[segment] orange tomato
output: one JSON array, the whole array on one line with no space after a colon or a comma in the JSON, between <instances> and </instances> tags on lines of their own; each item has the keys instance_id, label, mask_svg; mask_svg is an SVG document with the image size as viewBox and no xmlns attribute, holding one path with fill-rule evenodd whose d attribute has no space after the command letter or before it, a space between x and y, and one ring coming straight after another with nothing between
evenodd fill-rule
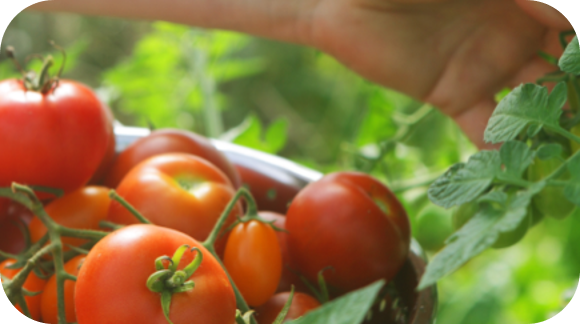
<instances>
[{"instance_id":1,"label":"orange tomato","mask_svg":"<svg viewBox=\"0 0 580 324\"><path fill-rule=\"evenodd\" d=\"M30 292L42 292L45 286L46 281L40 278L33 272L31 272L22 287ZM26 296L24 297L31 316L35 320L40 321L41 311L40 313L41 294L33 296ZM9 269L8 267L15 263L17 261L13 259L8 259L0 263L0 274L1 274L11 280L21 269ZM23 314L21 307L18 305L14 306Z\"/></svg>"}]
</instances>

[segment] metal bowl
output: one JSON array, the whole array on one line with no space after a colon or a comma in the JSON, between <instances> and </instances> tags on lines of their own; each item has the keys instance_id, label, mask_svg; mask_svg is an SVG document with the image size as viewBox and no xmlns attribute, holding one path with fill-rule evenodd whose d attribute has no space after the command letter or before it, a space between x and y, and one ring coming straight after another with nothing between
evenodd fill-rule
<instances>
[{"instance_id":1,"label":"metal bowl","mask_svg":"<svg viewBox=\"0 0 580 324\"><path fill-rule=\"evenodd\" d=\"M414 239L411 244L411 251L408 259L394 281L403 301L409 308L409 319L408 324L435 324L437 305L437 290L435 285L418 292L416 290L419 280L424 273L427 262L426 256L418 243ZM319 172L305 167L283 158L230 143L212 139L211 142L235 164L249 166L278 181L287 185L301 188L321 178L323 174ZM116 140L116 150L120 152L137 139L148 135L150 132L147 128L128 127L120 125L115 125Z\"/></svg>"}]
</instances>

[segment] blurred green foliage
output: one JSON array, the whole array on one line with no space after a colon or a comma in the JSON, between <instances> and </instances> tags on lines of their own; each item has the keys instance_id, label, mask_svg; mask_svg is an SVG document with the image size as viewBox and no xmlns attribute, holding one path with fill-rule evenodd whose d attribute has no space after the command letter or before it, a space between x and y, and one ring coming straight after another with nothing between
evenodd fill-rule
<instances>
[{"instance_id":1,"label":"blurred green foliage","mask_svg":"<svg viewBox=\"0 0 580 324\"><path fill-rule=\"evenodd\" d=\"M103 100L111 106L118 120L128 125L184 128L215 137L223 138L270 153L275 153L324 172L339 170L359 170L371 173L389 184L403 202L414 226L421 211L429 209L431 204L426 197L426 186L454 163L466 160L475 150L452 121L434 109L393 91L365 81L332 58L316 50L228 32L204 30L161 22L152 23L60 14L22 13L12 22L3 39L0 56L0 78L18 76L17 72L4 55L5 45L15 45L21 62L29 53L51 53L59 61L61 56L45 42L52 38L67 49L68 61L64 77L77 79L94 87ZM563 308L570 289L574 290L580 270L580 236L574 229L580 227L580 213L561 221L549 219L530 230L522 242L508 249L487 251L439 283L440 295L438 323L450 324L461 323L496 323L525 324L542 321ZM450 220L450 211L438 210L437 218Z\"/></svg>"}]
</instances>

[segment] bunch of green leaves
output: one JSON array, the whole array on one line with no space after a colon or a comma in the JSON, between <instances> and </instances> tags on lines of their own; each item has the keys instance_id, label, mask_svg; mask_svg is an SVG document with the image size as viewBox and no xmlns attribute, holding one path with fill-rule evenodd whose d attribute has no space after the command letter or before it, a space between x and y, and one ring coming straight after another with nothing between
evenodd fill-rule
<instances>
[{"instance_id":1,"label":"bunch of green leaves","mask_svg":"<svg viewBox=\"0 0 580 324\"><path fill-rule=\"evenodd\" d=\"M580 207L580 151L573 152L570 147L580 143L580 138L570 130L580 122L578 102L573 99L580 94L578 75L580 71L580 51L578 39L574 38L559 61L559 70L548 75L546 80L559 82L550 93L542 84L525 84L518 87L502 99L490 119L484 134L485 140L490 143L503 143L499 150L483 151L476 153L465 163L457 163L431 185L428 192L430 200L434 203L446 208L473 203L478 204L477 212L467 223L448 238L445 246L431 261L419 285L419 289L432 285L444 276L456 270L469 260L495 244L501 235L516 230L526 218L533 198L548 187L563 188L564 199ZM526 172L535 160L561 159L560 166L541 179L529 180ZM570 109L563 109L567 101ZM566 172L570 176L562 177Z\"/></svg>"}]
</instances>

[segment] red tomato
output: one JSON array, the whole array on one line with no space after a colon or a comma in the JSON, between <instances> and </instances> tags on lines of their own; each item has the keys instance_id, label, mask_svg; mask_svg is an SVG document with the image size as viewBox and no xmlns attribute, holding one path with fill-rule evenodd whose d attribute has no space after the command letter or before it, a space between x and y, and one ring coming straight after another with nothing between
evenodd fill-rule
<instances>
[{"instance_id":1,"label":"red tomato","mask_svg":"<svg viewBox=\"0 0 580 324\"><path fill-rule=\"evenodd\" d=\"M31 272L26 280L23 285L23 288L31 292L39 292L43 291L46 282L38 277L34 272ZM40 313L41 294L33 296L26 296L24 297L32 318L35 320L40 321ZM9 269L8 267L16 262L16 261L12 259L8 259L0 263L0 274L1 274L11 280L21 269ZM22 314L22 311L19 305L16 305L16 307Z\"/></svg>"},{"instance_id":2,"label":"red tomato","mask_svg":"<svg viewBox=\"0 0 580 324\"><path fill-rule=\"evenodd\" d=\"M100 230L99 222L106 219L110 203L109 192L109 188L94 186L87 186L65 195L53 201L46 206L45 210L52 219L59 224L70 228ZM35 217L29 224L29 229L32 242L38 241L46 234L47 230L39 218ZM63 244L69 244L75 246L79 246L87 242L87 240L67 237L62 237ZM63 249L68 250L66 246Z\"/></svg>"},{"instance_id":3,"label":"red tomato","mask_svg":"<svg viewBox=\"0 0 580 324\"><path fill-rule=\"evenodd\" d=\"M259 210L267 210L285 214L291 201L297 194L301 188L300 184L296 183L296 180L287 174L276 169L272 169L267 166L261 165L257 167L253 165L234 161L235 167L240 175L241 179L243 185L247 186L255 200Z\"/></svg>"},{"instance_id":4,"label":"red tomato","mask_svg":"<svg viewBox=\"0 0 580 324\"><path fill-rule=\"evenodd\" d=\"M81 84L61 79L56 88L45 93L27 90L20 80L5 80L0 83L0 156L0 187L8 186L14 181L25 184L59 188L69 192L86 184L96 170L106 151L111 129L104 107L92 91Z\"/></svg>"},{"instance_id":5,"label":"red tomato","mask_svg":"<svg viewBox=\"0 0 580 324\"><path fill-rule=\"evenodd\" d=\"M282 292L273 296L264 304L256 309L255 317L259 324L272 324L285 305L290 295L290 292ZM300 292L295 292L288 312L283 322L287 322L291 320L296 319L304 315L308 312L321 306L320 302L311 296Z\"/></svg>"},{"instance_id":6,"label":"red tomato","mask_svg":"<svg viewBox=\"0 0 580 324\"><path fill-rule=\"evenodd\" d=\"M26 227L33 217L32 212L22 205L16 202L6 200L6 205L0 209L0 250L8 253L17 254L23 251L26 246L25 236L19 226L24 226Z\"/></svg>"},{"instance_id":7,"label":"red tomato","mask_svg":"<svg viewBox=\"0 0 580 324\"><path fill-rule=\"evenodd\" d=\"M288 233L284 231L275 231L281 251L282 257L282 263L283 265L281 277L276 291L279 292L289 291L294 284L295 291L309 292L309 290L297 274L296 270L291 268L290 257L287 246L287 239ZM259 216L263 219L269 221L274 221L273 225L280 229L285 230L286 228L286 217L277 213L265 211L260 211Z\"/></svg>"},{"instance_id":8,"label":"red tomato","mask_svg":"<svg viewBox=\"0 0 580 324\"><path fill-rule=\"evenodd\" d=\"M187 234L198 240L205 240L213 228L226 206L235 194L234 189L226 176L217 168L205 160L193 155L180 153L158 155L142 162L131 171L123 180L117 189L117 193L154 224L175 229ZM134 224L138 222L136 218L119 203L112 202L108 214L108 220L118 224ZM231 214L230 223L235 219L235 215L241 213L241 208L239 204Z\"/></svg>"},{"instance_id":9,"label":"red tomato","mask_svg":"<svg viewBox=\"0 0 580 324\"><path fill-rule=\"evenodd\" d=\"M58 324L58 313L57 286L56 277L53 275L47 282L41 297L41 314L43 323L54 324ZM74 305L74 299L75 281L66 280L64 286L66 322L71 323L76 322L76 315ZM68 273L75 276L77 275L82 264L85 258L85 255L79 255L68 261L64 266L64 270Z\"/></svg>"},{"instance_id":10,"label":"red tomato","mask_svg":"<svg viewBox=\"0 0 580 324\"><path fill-rule=\"evenodd\" d=\"M407 258L410 242L410 227L408 218L401 204L386 186L366 174L350 172L340 172L328 175L304 188L293 201L287 214L286 228L289 232L288 244L293 266L312 281L316 281L318 272L331 266L332 270L324 272L327 283L341 291L355 290L382 278L389 280L394 277Z\"/></svg>"},{"instance_id":11,"label":"red tomato","mask_svg":"<svg viewBox=\"0 0 580 324\"><path fill-rule=\"evenodd\" d=\"M280 249L275 232L270 225L254 220L245 223L241 223L235 226L231 232L226 247L224 257L224 265L247 303L251 306L258 306L264 304L275 292L280 279L282 268L282 258Z\"/></svg>"},{"instance_id":12,"label":"red tomato","mask_svg":"<svg viewBox=\"0 0 580 324\"><path fill-rule=\"evenodd\" d=\"M187 153L198 156L212 163L228 177L236 189L240 186L240 180L239 176L234 168L227 158L219 151L204 137L194 133L183 130L171 129L154 130L151 134L134 142L119 154L110 170L105 182L106 185L112 188L116 188L125 175L134 167L141 162L153 156L166 153Z\"/></svg>"},{"instance_id":13,"label":"red tomato","mask_svg":"<svg viewBox=\"0 0 580 324\"><path fill-rule=\"evenodd\" d=\"M235 296L226 274L216 259L198 242L185 234L166 228L143 224L128 226L112 233L96 244L87 257L79 273L75 291L75 304L78 323L87 324L125 324L129 323L152 324L167 323L161 308L160 294L152 292L147 288L146 283L150 275L156 271L155 261L158 257L166 255L171 256L181 246L185 244L199 249L203 255L203 262L190 278L196 285L191 291L173 294L171 304L169 317L174 324L234 324L236 305ZM195 254L186 251L179 265L178 270L191 262Z\"/></svg>"},{"instance_id":14,"label":"red tomato","mask_svg":"<svg viewBox=\"0 0 580 324\"><path fill-rule=\"evenodd\" d=\"M113 127L114 117L109 107L105 106L104 108L109 122L110 130L106 151L104 156L89 182L89 184L94 185L101 185L104 183L104 179L109 172L117 155L116 152L116 138Z\"/></svg>"}]
</instances>

